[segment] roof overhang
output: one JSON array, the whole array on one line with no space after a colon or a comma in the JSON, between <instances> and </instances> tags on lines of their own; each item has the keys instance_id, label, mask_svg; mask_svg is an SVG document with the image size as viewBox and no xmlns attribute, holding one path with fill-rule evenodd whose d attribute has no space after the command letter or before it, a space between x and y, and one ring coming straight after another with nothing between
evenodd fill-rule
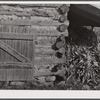
<instances>
[{"instance_id":1,"label":"roof overhang","mask_svg":"<svg viewBox=\"0 0 100 100\"><path fill-rule=\"evenodd\" d=\"M71 4L70 9L68 16L68 19L71 21L69 22L76 25L89 26L96 26L100 27L100 5L96 4Z\"/></svg>"}]
</instances>

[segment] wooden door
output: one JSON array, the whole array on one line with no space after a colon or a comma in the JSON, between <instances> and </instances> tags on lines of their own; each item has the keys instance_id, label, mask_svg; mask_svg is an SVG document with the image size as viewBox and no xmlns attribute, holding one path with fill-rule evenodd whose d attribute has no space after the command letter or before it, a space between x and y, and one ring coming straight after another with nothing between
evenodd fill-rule
<instances>
[{"instance_id":1,"label":"wooden door","mask_svg":"<svg viewBox=\"0 0 100 100\"><path fill-rule=\"evenodd\" d=\"M6 14L3 8L2 11L0 11L0 43L0 81L23 81L32 80L34 69L34 55L35 45L34 43L35 39L35 35L30 33L30 31L31 23L28 24L27 21L25 23L25 19L23 22L22 17L25 15L23 14L22 13L21 17L16 16L18 17L15 20L12 14L16 12L11 13L8 11L6 11L10 14L8 16L7 13ZM13 20L10 19L8 18L12 16ZM3 11L3 15L1 12ZM7 20L6 18L7 16Z\"/></svg>"},{"instance_id":2,"label":"wooden door","mask_svg":"<svg viewBox=\"0 0 100 100\"><path fill-rule=\"evenodd\" d=\"M68 35L68 31L67 28L69 24L69 22L67 19L67 17L69 9L69 5L55 4L1 4L0 7L0 81L23 81L32 80L34 69L34 67L36 72L40 67L40 70L43 66L45 68L49 66L51 67L58 63L64 63L64 62L63 58L59 59L60 58L55 57L55 52L51 47L59 36L62 34Z\"/></svg>"}]
</instances>

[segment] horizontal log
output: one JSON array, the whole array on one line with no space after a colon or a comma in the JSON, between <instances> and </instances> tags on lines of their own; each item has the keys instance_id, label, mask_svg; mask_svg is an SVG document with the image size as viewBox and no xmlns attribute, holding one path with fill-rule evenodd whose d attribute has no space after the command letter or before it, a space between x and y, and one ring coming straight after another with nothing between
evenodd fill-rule
<instances>
[{"instance_id":1,"label":"horizontal log","mask_svg":"<svg viewBox=\"0 0 100 100\"><path fill-rule=\"evenodd\" d=\"M57 37L45 36L39 36L41 37L38 36L36 41L38 45L53 45L51 44L55 43Z\"/></svg>"},{"instance_id":2,"label":"horizontal log","mask_svg":"<svg viewBox=\"0 0 100 100\"><path fill-rule=\"evenodd\" d=\"M35 57L35 59L34 63L37 64L41 64L39 65L44 64L52 64L65 63L65 58L62 58L60 59L56 57Z\"/></svg>"},{"instance_id":3,"label":"horizontal log","mask_svg":"<svg viewBox=\"0 0 100 100\"><path fill-rule=\"evenodd\" d=\"M23 34L30 35L37 36L41 37L40 36L42 37L47 36L52 37L56 37L62 34L64 34L68 35L68 30L65 31L67 32L60 32L56 29L58 28L54 26L48 26L50 27L46 26L23 26L19 27L21 26L15 26L5 25L3 26L4 25L0 26L0 30L1 32L5 32L6 34L6 31L9 35L10 33L13 34L21 34L25 35Z\"/></svg>"},{"instance_id":4,"label":"horizontal log","mask_svg":"<svg viewBox=\"0 0 100 100\"><path fill-rule=\"evenodd\" d=\"M16 12L21 11L32 11L32 9L51 9L49 10L54 9L55 10L59 8L62 4L34 4L30 5L32 4L26 5L24 6L26 7L21 7L20 5L16 5L12 6L13 5L9 6L8 4L6 5L1 5L0 8L1 11L7 10L5 11L18 11ZM70 6L68 5L67 5L68 7Z\"/></svg>"},{"instance_id":5,"label":"horizontal log","mask_svg":"<svg viewBox=\"0 0 100 100\"><path fill-rule=\"evenodd\" d=\"M37 45L36 44L35 49L45 50L43 49L48 50L52 49L51 48L51 45L43 45L45 46L41 45Z\"/></svg>"},{"instance_id":6,"label":"horizontal log","mask_svg":"<svg viewBox=\"0 0 100 100\"><path fill-rule=\"evenodd\" d=\"M60 32L56 29L58 28L54 26L48 26L50 27L46 26L39 26L41 27L37 26L31 26L30 31L30 33L36 33L36 35L41 36L58 36L62 34L66 34L68 37L68 30L67 30L64 32Z\"/></svg>"},{"instance_id":7,"label":"horizontal log","mask_svg":"<svg viewBox=\"0 0 100 100\"><path fill-rule=\"evenodd\" d=\"M35 77L48 76L52 76L59 75L64 72L65 74L66 69L61 69L63 70L60 70L56 72L51 72L50 70L42 72L36 71L33 76Z\"/></svg>"},{"instance_id":8,"label":"horizontal log","mask_svg":"<svg viewBox=\"0 0 100 100\"><path fill-rule=\"evenodd\" d=\"M34 25L41 26L58 26L62 24L57 21L50 20L46 21L42 21L32 20L34 21L30 20L21 20L17 19L19 20L15 19L17 20L1 20L0 23L2 25L11 25L24 26L30 26ZM69 25L69 21L66 21L65 24L67 27Z\"/></svg>"},{"instance_id":9,"label":"horizontal log","mask_svg":"<svg viewBox=\"0 0 100 100\"><path fill-rule=\"evenodd\" d=\"M46 76L54 76L56 74L50 71L42 72L36 71L33 75L33 77L37 77Z\"/></svg>"},{"instance_id":10,"label":"horizontal log","mask_svg":"<svg viewBox=\"0 0 100 100\"><path fill-rule=\"evenodd\" d=\"M29 12L30 15L34 15L37 16L35 15L39 16L46 17L59 16L60 15L58 11L56 10L58 9L43 9L45 8L40 9L36 8L37 9L31 9L33 10Z\"/></svg>"},{"instance_id":11,"label":"horizontal log","mask_svg":"<svg viewBox=\"0 0 100 100\"><path fill-rule=\"evenodd\" d=\"M19 33L21 34L18 33L11 33L7 32L9 33L5 32L0 32L0 39L4 39L17 40L24 40L33 41L35 39L35 35L25 34L27 33L23 34Z\"/></svg>"},{"instance_id":12,"label":"horizontal log","mask_svg":"<svg viewBox=\"0 0 100 100\"><path fill-rule=\"evenodd\" d=\"M59 14L58 9L61 5L62 7L62 4L58 4L59 6L54 5L56 4L49 4L51 5L45 4L47 5L43 4L37 4L39 5L35 4L34 5L34 6L29 5L25 5L25 8L20 7L19 5L17 6L18 5L14 6L2 5L0 8L0 14L5 15L10 15L14 14L14 15L22 17L21 16L31 17L32 15L36 15L40 16L38 15L46 17L48 16L49 17L52 15L53 16L57 15L56 16ZM69 7L69 5L65 5L68 7ZM30 13L33 12L32 14Z\"/></svg>"},{"instance_id":13,"label":"horizontal log","mask_svg":"<svg viewBox=\"0 0 100 100\"><path fill-rule=\"evenodd\" d=\"M31 63L26 63L14 62L9 63L11 62L0 62L0 68L9 69L15 68L18 69L16 68L24 69L22 68L32 69Z\"/></svg>"},{"instance_id":14,"label":"horizontal log","mask_svg":"<svg viewBox=\"0 0 100 100\"><path fill-rule=\"evenodd\" d=\"M35 23L39 24L38 23L53 22L54 23L55 22L59 24L62 22L58 19L62 16L60 15L55 15L54 17L54 15L50 17L34 16L29 17L31 18L27 17L18 17L15 15L8 15L10 16L6 15L0 15L0 19L1 21L4 20L2 21L9 20L10 20L14 22L14 21L18 22L16 21L26 23L27 22L30 26L30 22L31 23L35 24L33 23L37 24ZM65 22L65 24L69 22L67 19ZM67 14L65 15L67 16ZM68 17L66 17L66 18L67 18Z\"/></svg>"},{"instance_id":15,"label":"horizontal log","mask_svg":"<svg viewBox=\"0 0 100 100\"><path fill-rule=\"evenodd\" d=\"M13 14L17 16L22 17L20 16L30 17L31 15L25 12L21 12L9 11L0 11L0 15L13 15Z\"/></svg>"},{"instance_id":16,"label":"horizontal log","mask_svg":"<svg viewBox=\"0 0 100 100\"><path fill-rule=\"evenodd\" d=\"M46 22L47 21L47 22L50 22L50 21L52 22L55 21L58 22L59 21L59 23L61 22L59 21L60 16L57 16L55 17L55 16L52 16L52 17L31 16L31 18L30 19L25 19L25 20L28 20L31 21L31 22L34 21L34 22ZM24 19L23 20L24 20Z\"/></svg>"},{"instance_id":17,"label":"horizontal log","mask_svg":"<svg viewBox=\"0 0 100 100\"><path fill-rule=\"evenodd\" d=\"M59 7L63 4L19 4L19 6L23 8L30 7L47 7L54 8ZM68 4L67 6L69 6Z\"/></svg>"},{"instance_id":18,"label":"horizontal log","mask_svg":"<svg viewBox=\"0 0 100 100\"><path fill-rule=\"evenodd\" d=\"M51 47L51 45L36 45L35 48L36 50L40 50L51 51L52 50L53 51Z\"/></svg>"},{"instance_id":19,"label":"horizontal log","mask_svg":"<svg viewBox=\"0 0 100 100\"><path fill-rule=\"evenodd\" d=\"M49 11L49 12L44 11L40 10L36 11L38 10L34 11L32 11L28 12L28 13L24 11L20 12L16 11L7 11L3 10L5 11L0 11L0 15L16 15L17 17L21 17L25 16L26 17L37 16L46 17L59 16L59 13L54 13Z\"/></svg>"},{"instance_id":20,"label":"horizontal log","mask_svg":"<svg viewBox=\"0 0 100 100\"><path fill-rule=\"evenodd\" d=\"M38 12L38 14L39 12L38 17L40 13L42 16L42 14L46 16L43 17L58 17L56 16L60 17L61 15L59 11L57 10L59 9L49 8L34 8L29 12L32 16L32 12L34 15L34 12ZM67 16L67 13L66 14Z\"/></svg>"},{"instance_id":21,"label":"horizontal log","mask_svg":"<svg viewBox=\"0 0 100 100\"><path fill-rule=\"evenodd\" d=\"M2 11L6 10L7 11L23 11L23 8L20 7L16 5L17 6L9 6L8 4L6 5L2 5L4 4L0 5L0 10Z\"/></svg>"},{"instance_id":22,"label":"horizontal log","mask_svg":"<svg viewBox=\"0 0 100 100\"><path fill-rule=\"evenodd\" d=\"M10 13L6 11L0 13L0 19L4 19L5 20L5 19L11 19L12 20L12 19L25 19L25 18L28 18L29 19L30 18L31 19L32 17L36 17L39 18L42 17L42 18L47 18L50 19L50 18L54 20L58 20L60 18L61 15L60 14L56 14L55 12L53 13L52 12L49 12L47 15L46 14L38 14L39 13L35 14L33 11L32 12L28 12L28 15L27 12L26 13L21 13L21 14L19 13L18 12L16 13L14 12L14 13L11 12ZM4 13L5 12L5 13ZM7 13L6 12L7 12ZM14 13L15 13L15 14Z\"/></svg>"},{"instance_id":23,"label":"horizontal log","mask_svg":"<svg viewBox=\"0 0 100 100\"><path fill-rule=\"evenodd\" d=\"M36 45L35 48L35 56L38 57L42 57L40 56L46 57L55 55L56 52L51 48L51 45Z\"/></svg>"},{"instance_id":24,"label":"horizontal log","mask_svg":"<svg viewBox=\"0 0 100 100\"><path fill-rule=\"evenodd\" d=\"M40 64L34 64L35 71L40 70L42 70L47 69L45 70L49 69L52 69L54 65L55 64L44 64L38 65ZM49 68L48 69L48 67L49 67Z\"/></svg>"},{"instance_id":25,"label":"horizontal log","mask_svg":"<svg viewBox=\"0 0 100 100\"><path fill-rule=\"evenodd\" d=\"M43 57L47 56L51 56L55 54L55 52L51 49L46 50L48 49L41 50L39 49L35 49L35 54L37 57L40 56L45 56Z\"/></svg>"}]
</instances>

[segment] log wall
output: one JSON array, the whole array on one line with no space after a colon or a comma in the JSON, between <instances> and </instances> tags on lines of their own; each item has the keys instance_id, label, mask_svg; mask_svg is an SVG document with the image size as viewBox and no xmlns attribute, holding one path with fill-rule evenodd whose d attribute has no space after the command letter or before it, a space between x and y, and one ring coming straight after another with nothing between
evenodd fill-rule
<instances>
[{"instance_id":1,"label":"log wall","mask_svg":"<svg viewBox=\"0 0 100 100\"><path fill-rule=\"evenodd\" d=\"M55 51L51 48L54 43L55 43L57 38L62 34L63 34L66 36L68 36L68 32L67 28L69 24L67 17L70 5L56 4L26 4L28 5L22 4L0 4L0 40L16 50L27 58L34 63L34 67L36 71L40 69L44 69L49 66L49 68L59 63L63 63L65 62L65 58L63 57L61 58L57 58L55 55ZM15 58L5 52L1 49L0 50L0 62L19 62ZM22 80L24 76L25 78L23 79L28 80L28 72L26 70L24 71L20 69L15 69L14 71L13 69L14 76L13 74L8 77L7 79L9 80L9 77L14 80L15 80L14 75L16 76L17 73L22 74ZM7 74L12 73L12 69L11 68L8 72L6 71L5 70L6 74L5 76L7 76ZM35 49L34 47L32 39L35 40ZM17 79L21 80L21 77L17 77L16 81ZM27 73L25 76L26 71ZM1 69L0 69L1 71L3 70ZM24 38L23 36L24 34Z\"/></svg>"}]
</instances>

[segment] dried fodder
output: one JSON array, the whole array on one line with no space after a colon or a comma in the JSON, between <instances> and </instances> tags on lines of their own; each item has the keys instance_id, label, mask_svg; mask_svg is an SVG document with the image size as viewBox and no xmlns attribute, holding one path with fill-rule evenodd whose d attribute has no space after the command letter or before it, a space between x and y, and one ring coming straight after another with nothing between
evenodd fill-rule
<instances>
[{"instance_id":1,"label":"dried fodder","mask_svg":"<svg viewBox=\"0 0 100 100\"><path fill-rule=\"evenodd\" d=\"M57 85L63 81L66 82L63 85L64 88L66 89L73 90L71 89L78 90L84 89L87 90L94 89L98 89L98 87L100 83L100 54L99 54L100 52L98 48L98 44L97 37L94 32L83 27L75 28L72 27L69 31L70 32L70 36L65 38L66 43L64 44L65 50L66 62L63 64L59 64L55 66L54 67L53 69L55 72L61 70L65 69L64 70L61 74L62 74L62 77L59 73L56 77L55 83L57 82L56 86ZM59 76L63 78L60 80L58 79L57 81L57 77L59 77Z\"/></svg>"},{"instance_id":2,"label":"dried fodder","mask_svg":"<svg viewBox=\"0 0 100 100\"><path fill-rule=\"evenodd\" d=\"M72 40L67 42L66 45L66 64L68 68L67 72L69 76L68 77L66 81L67 82L73 78L73 83L77 85L77 83L79 83L91 86L93 87L98 85L99 83L100 73L99 75L100 71L100 58L99 51L97 47L97 38L94 32L83 27L80 27L77 31L77 28L73 30L75 31L73 31L76 35L76 31L78 33L79 39L73 40L73 36L72 38L71 36ZM81 30L81 35L79 35L79 33ZM81 41L78 41L79 40Z\"/></svg>"},{"instance_id":3,"label":"dried fodder","mask_svg":"<svg viewBox=\"0 0 100 100\"><path fill-rule=\"evenodd\" d=\"M100 57L97 56L100 56L96 53L98 52L92 49L91 51L88 47L79 46L75 47L76 46L71 45L71 48L66 48L69 49L70 49L70 54L69 52L68 54L66 49L67 56L66 54L67 57L68 55L66 64L68 69L67 72L69 76L68 75L67 81L72 78L74 77L74 84L76 80L77 83L78 82L85 84L92 85L96 85L100 84L98 82L100 70L100 63L98 58L100 58Z\"/></svg>"}]
</instances>

